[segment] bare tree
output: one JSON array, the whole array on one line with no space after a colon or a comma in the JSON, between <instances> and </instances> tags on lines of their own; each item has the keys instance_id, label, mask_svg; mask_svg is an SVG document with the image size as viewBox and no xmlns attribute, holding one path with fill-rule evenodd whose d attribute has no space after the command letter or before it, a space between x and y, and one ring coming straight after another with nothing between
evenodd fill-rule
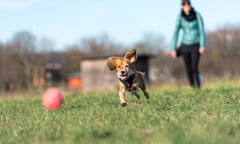
<instances>
[{"instance_id":1,"label":"bare tree","mask_svg":"<svg viewBox=\"0 0 240 144\"><path fill-rule=\"evenodd\" d=\"M161 35L160 34L146 33L141 40L134 45L134 47L138 49L139 52L144 53L158 53L160 51L164 51L166 50L166 46L164 37Z\"/></svg>"},{"instance_id":2,"label":"bare tree","mask_svg":"<svg viewBox=\"0 0 240 144\"><path fill-rule=\"evenodd\" d=\"M123 53L126 48L124 45L121 45L114 42L108 35L104 34L101 35L97 37L93 37L87 38L82 39L79 45L80 50L87 54L85 55L92 56L104 56L108 55L115 54Z\"/></svg>"},{"instance_id":3,"label":"bare tree","mask_svg":"<svg viewBox=\"0 0 240 144\"><path fill-rule=\"evenodd\" d=\"M3 90L4 84L3 86L4 81L3 78L4 80L3 69L4 69L3 64L4 59L3 58L4 52L3 54L4 50L3 48L4 48L3 44L0 44L0 91Z\"/></svg>"},{"instance_id":4,"label":"bare tree","mask_svg":"<svg viewBox=\"0 0 240 144\"><path fill-rule=\"evenodd\" d=\"M34 58L34 56L36 49L36 39L34 35L27 31L21 31L23 32L16 33L13 37L12 42L14 47L16 51L19 55L21 57L21 61L23 65L25 74L24 76L26 81L25 80L28 89L29 88L31 87L31 65Z\"/></svg>"},{"instance_id":5,"label":"bare tree","mask_svg":"<svg viewBox=\"0 0 240 144\"><path fill-rule=\"evenodd\" d=\"M55 46L55 42L52 40L48 38L44 37L42 38L41 38L37 46L38 52L43 52L44 53L53 51L53 49Z\"/></svg>"}]
</instances>

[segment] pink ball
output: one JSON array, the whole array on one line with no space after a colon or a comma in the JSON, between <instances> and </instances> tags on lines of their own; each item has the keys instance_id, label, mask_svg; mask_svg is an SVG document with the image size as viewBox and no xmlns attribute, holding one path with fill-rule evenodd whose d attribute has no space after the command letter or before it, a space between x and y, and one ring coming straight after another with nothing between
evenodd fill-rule
<instances>
[{"instance_id":1,"label":"pink ball","mask_svg":"<svg viewBox=\"0 0 240 144\"><path fill-rule=\"evenodd\" d=\"M44 94L42 100L44 107L50 110L54 110L58 109L61 105L63 101L62 95L60 90L56 88L49 88Z\"/></svg>"}]
</instances>

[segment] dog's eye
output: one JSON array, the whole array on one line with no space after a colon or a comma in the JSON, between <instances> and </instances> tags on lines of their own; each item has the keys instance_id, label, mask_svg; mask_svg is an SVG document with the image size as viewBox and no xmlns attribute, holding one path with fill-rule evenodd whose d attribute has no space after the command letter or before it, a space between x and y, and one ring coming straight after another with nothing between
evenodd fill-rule
<instances>
[{"instance_id":1,"label":"dog's eye","mask_svg":"<svg viewBox=\"0 0 240 144\"><path fill-rule=\"evenodd\" d=\"M118 69L122 68L120 67L122 66L117 66Z\"/></svg>"},{"instance_id":2,"label":"dog's eye","mask_svg":"<svg viewBox=\"0 0 240 144\"><path fill-rule=\"evenodd\" d=\"M125 68L128 68L130 66L126 65Z\"/></svg>"}]
</instances>

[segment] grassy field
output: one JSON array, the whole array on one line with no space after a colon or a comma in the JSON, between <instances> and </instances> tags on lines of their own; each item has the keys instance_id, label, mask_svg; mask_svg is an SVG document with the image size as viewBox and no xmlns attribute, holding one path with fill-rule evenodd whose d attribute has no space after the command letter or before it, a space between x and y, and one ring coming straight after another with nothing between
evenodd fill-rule
<instances>
[{"instance_id":1,"label":"grassy field","mask_svg":"<svg viewBox=\"0 0 240 144\"><path fill-rule=\"evenodd\" d=\"M151 99L147 100L142 96L139 102L128 92L126 96L128 102L128 106L124 108L120 106L117 92L93 93L83 94L77 93L64 96L64 103L60 109L56 111L49 111L43 108L41 101L41 93L37 93L31 97L0 98L0 144L6 144L10 143L19 144L41 144L61 143L70 144L78 143L89 144L93 144L97 143L104 144L161 144L218 144L222 143L227 144L240 144L240 85L234 84L216 84L212 85L206 85L200 90L196 90L185 87L167 86L156 88L150 88Z\"/></svg>"}]
</instances>

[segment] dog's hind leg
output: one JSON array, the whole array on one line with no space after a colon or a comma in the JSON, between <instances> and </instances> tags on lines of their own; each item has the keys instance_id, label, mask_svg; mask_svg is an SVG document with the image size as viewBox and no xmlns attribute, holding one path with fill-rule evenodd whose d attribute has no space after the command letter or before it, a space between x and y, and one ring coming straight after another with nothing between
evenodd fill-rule
<instances>
[{"instance_id":1,"label":"dog's hind leg","mask_svg":"<svg viewBox=\"0 0 240 144\"><path fill-rule=\"evenodd\" d=\"M148 99L150 98L149 94L146 90L144 91L143 92L145 97Z\"/></svg>"},{"instance_id":2,"label":"dog's hind leg","mask_svg":"<svg viewBox=\"0 0 240 144\"><path fill-rule=\"evenodd\" d=\"M142 91L143 91L144 95L148 100L150 97L147 91L146 92L146 88L144 78L144 74L139 72L138 74L139 86Z\"/></svg>"},{"instance_id":3,"label":"dog's hind leg","mask_svg":"<svg viewBox=\"0 0 240 144\"><path fill-rule=\"evenodd\" d=\"M149 94L146 90L145 84L144 86L139 85L140 88L143 92L145 97L148 99L150 98Z\"/></svg>"}]
</instances>

